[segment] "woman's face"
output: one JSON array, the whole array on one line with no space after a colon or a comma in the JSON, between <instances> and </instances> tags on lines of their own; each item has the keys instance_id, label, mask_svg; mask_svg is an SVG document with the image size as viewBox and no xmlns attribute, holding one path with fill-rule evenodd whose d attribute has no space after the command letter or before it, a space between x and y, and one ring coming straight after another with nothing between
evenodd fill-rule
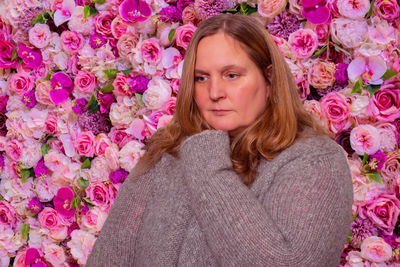
<instances>
[{"instance_id":1,"label":"woman's face","mask_svg":"<svg viewBox=\"0 0 400 267\"><path fill-rule=\"evenodd\" d=\"M206 37L200 40L197 50L195 68L195 84L194 93L196 102L204 119L216 130L225 130L229 132L230 136L234 136L253 122L266 109L267 91L268 86L262 73L255 63L249 58L246 52L240 45L240 43L231 37L222 33L218 33L211 36Z\"/></svg>"}]
</instances>

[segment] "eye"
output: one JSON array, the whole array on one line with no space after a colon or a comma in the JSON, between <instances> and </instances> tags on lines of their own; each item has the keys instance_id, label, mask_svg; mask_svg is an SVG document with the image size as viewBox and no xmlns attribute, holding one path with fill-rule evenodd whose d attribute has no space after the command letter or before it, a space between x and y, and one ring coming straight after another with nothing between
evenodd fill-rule
<instances>
[{"instance_id":1,"label":"eye","mask_svg":"<svg viewBox=\"0 0 400 267\"><path fill-rule=\"evenodd\" d=\"M195 82L203 82L207 79L206 78L205 76L195 76L195 80L194 78Z\"/></svg>"},{"instance_id":2,"label":"eye","mask_svg":"<svg viewBox=\"0 0 400 267\"><path fill-rule=\"evenodd\" d=\"M234 79L238 77L239 75L235 73L230 73L227 75L229 79Z\"/></svg>"}]
</instances>

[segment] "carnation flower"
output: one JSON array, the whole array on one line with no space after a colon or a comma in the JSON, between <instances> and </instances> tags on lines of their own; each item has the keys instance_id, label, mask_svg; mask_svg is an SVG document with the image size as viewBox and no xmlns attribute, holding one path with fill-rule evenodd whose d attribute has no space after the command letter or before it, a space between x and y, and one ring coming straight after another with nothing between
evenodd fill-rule
<instances>
[{"instance_id":1,"label":"carnation flower","mask_svg":"<svg viewBox=\"0 0 400 267\"><path fill-rule=\"evenodd\" d=\"M35 197L31 199L28 204L28 208L32 213L37 214L42 210L42 206L39 200Z\"/></svg>"},{"instance_id":2,"label":"carnation flower","mask_svg":"<svg viewBox=\"0 0 400 267\"><path fill-rule=\"evenodd\" d=\"M160 12L157 14L161 15L159 19L163 22L176 22L182 20L182 10L181 10L174 6L169 6L162 8Z\"/></svg>"},{"instance_id":3,"label":"carnation flower","mask_svg":"<svg viewBox=\"0 0 400 267\"><path fill-rule=\"evenodd\" d=\"M282 13L277 16L275 16L272 22L267 25L267 28L270 34L281 38L288 39L290 34L300 29L301 23L301 21L294 15L284 10Z\"/></svg>"},{"instance_id":4,"label":"carnation flower","mask_svg":"<svg viewBox=\"0 0 400 267\"><path fill-rule=\"evenodd\" d=\"M48 169L44 163L44 159L42 157L42 160L41 158L34 169L35 177L37 178L43 175L47 175L48 173Z\"/></svg>"},{"instance_id":5,"label":"carnation flower","mask_svg":"<svg viewBox=\"0 0 400 267\"><path fill-rule=\"evenodd\" d=\"M147 90L148 84L150 80L147 77L140 75L133 78L128 78L129 88L129 90L133 93L137 93L142 94Z\"/></svg>"},{"instance_id":6,"label":"carnation flower","mask_svg":"<svg viewBox=\"0 0 400 267\"><path fill-rule=\"evenodd\" d=\"M202 21L219 14L220 14L223 10L228 9L233 7L229 6L229 2L225 0L195 0L194 5L195 11L198 18Z\"/></svg>"},{"instance_id":7,"label":"carnation flower","mask_svg":"<svg viewBox=\"0 0 400 267\"><path fill-rule=\"evenodd\" d=\"M94 49L98 48L104 45L106 42L104 38L97 34L94 34L90 36L89 42L90 46Z\"/></svg>"},{"instance_id":8,"label":"carnation flower","mask_svg":"<svg viewBox=\"0 0 400 267\"><path fill-rule=\"evenodd\" d=\"M378 230L369 219L363 219L358 216L354 219L354 220L351 226L352 234L352 236L350 240L350 245L354 247L355 248L359 249L363 240L368 237L378 235L379 231Z\"/></svg>"},{"instance_id":9,"label":"carnation flower","mask_svg":"<svg viewBox=\"0 0 400 267\"><path fill-rule=\"evenodd\" d=\"M37 101L36 102L35 91L33 90L31 90L27 92L22 96L21 100L27 107L32 108L36 105Z\"/></svg>"},{"instance_id":10,"label":"carnation flower","mask_svg":"<svg viewBox=\"0 0 400 267\"><path fill-rule=\"evenodd\" d=\"M109 178L111 182L115 184L118 183L123 183L128 175L130 173L122 169L120 169L115 171L114 171L110 173Z\"/></svg>"},{"instance_id":11,"label":"carnation flower","mask_svg":"<svg viewBox=\"0 0 400 267\"><path fill-rule=\"evenodd\" d=\"M84 113L79 116L78 121L79 126L85 131L89 131L93 133L95 135L97 135L102 132L107 133L110 131L111 127L111 123L107 115L99 112L94 112L96 113Z\"/></svg>"},{"instance_id":12,"label":"carnation flower","mask_svg":"<svg viewBox=\"0 0 400 267\"><path fill-rule=\"evenodd\" d=\"M87 111L88 111L88 107L87 109L86 106L88 103L86 99L82 98L77 98L79 99L74 100L73 104L72 109L75 113L80 115Z\"/></svg>"}]
</instances>

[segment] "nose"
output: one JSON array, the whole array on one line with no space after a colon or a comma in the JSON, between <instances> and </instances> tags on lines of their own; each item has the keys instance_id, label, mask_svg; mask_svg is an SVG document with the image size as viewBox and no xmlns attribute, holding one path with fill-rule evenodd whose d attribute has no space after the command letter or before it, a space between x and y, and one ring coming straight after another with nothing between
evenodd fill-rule
<instances>
[{"instance_id":1,"label":"nose","mask_svg":"<svg viewBox=\"0 0 400 267\"><path fill-rule=\"evenodd\" d=\"M212 78L210 83L209 92L209 98L213 101L217 101L221 99L225 98L226 94L225 88L223 82L218 78Z\"/></svg>"}]
</instances>

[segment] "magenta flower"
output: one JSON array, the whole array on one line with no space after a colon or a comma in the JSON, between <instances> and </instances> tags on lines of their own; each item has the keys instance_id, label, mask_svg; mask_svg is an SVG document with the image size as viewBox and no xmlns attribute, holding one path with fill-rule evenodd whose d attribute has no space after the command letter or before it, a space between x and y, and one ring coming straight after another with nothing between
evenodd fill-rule
<instances>
[{"instance_id":1,"label":"magenta flower","mask_svg":"<svg viewBox=\"0 0 400 267\"><path fill-rule=\"evenodd\" d=\"M37 178L41 176L42 175L47 175L48 173L48 169L45 165L44 163L44 159L43 158L40 160L39 161L34 169L35 177Z\"/></svg>"},{"instance_id":2,"label":"magenta flower","mask_svg":"<svg viewBox=\"0 0 400 267\"><path fill-rule=\"evenodd\" d=\"M28 204L28 209L33 213L37 214L42 210L42 206L39 200L35 197L31 199Z\"/></svg>"},{"instance_id":3,"label":"magenta flower","mask_svg":"<svg viewBox=\"0 0 400 267\"><path fill-rule=\"evenodd\" d=\"M36 267L46 267L46 265L41 259L39 252L36 248L28 248L25 253L25 257L24 264L29 266Z\"/></svg>"},{"instance_id":4,"label":"magenta flower","mask_svg":"<svg viewBox=\"0 0 400 267\"><path fill-rule=\"evenodd\" d=\"M110 181L114 184L119 183L123 183L127 177L129 173L129 172L126 171L122 169L118 169L118 170L111 172L109 176Z\"/></svg>"},{"instance_id":5,"label":"magenta flower","mask_svg":"<svg viewBox=\"0 0 400 267\"><path fill-rule=\"evenodd\" d=\"M61 187L58 191L56 196L54 197L53 201L55 210L57 211L63 216L67 218L70 218L75 215L75 208L71 209L71 204L73 197L74 199L74 194L73 190L69 187Z\"/></svg>"},{"instance_id":6,"label":"magenta flower","mask_svg":"<svg viewBox=\"0 0 400 267\"><path fill-rule=\"evenodd\" d=\"M89 40L89 42L90 46L94 49L98 48L104 45L106 42L104 38L96 34L92 34Z\"/></svg>"},{"instance_id":7,"label":"magenta flower","mask_svg":"<svg viewBox=\"0 0 400 267\"><path fill-rule=\"evenodd\" d=\"M51 90L49 94L50 96L51 101L56 105L60 104L64 102L68 99L69 95L69 94L73 89L73 83L71 79L68 75L63 72L56 72L58 73L53 74L51 79L50 79L52 87L55 89Z\"/></svg>"},{"instance_id":8,"label":"magenta flower","mask_svg":"<svg viewBox=\"0 0 400 267\"><path fill-rule=\"evenodd\" d=\"M3 68L8 69L12 68L16 69L18 66L18 58L12 59L12 55L13 51L14 48L12 44L6 41L4 41L0 39L0 68Z\"/></svg>"},{"instance_id":9,"label":"magenta flower","mask_svg":"<svg viewBox=\"0 0 400 267\"><path fill-rule=\"evenodd\" d=\"M41 52L36 49L35 48L35 47L31 45L27 45L23 42L19 42L17 46L18 54L18 55L29 68L35 69L39 68L42 63L43 60Z\"/></svg>"},{"instance_id":10,"label":"magenta flower","mask_svg":"<svg viewBox=\"0 0 400 267\"><path fill-rule=\"evenodd\" d=\"M35 91L33 90L31 90L23 94L21 101L27 106L27 107L32 108L36 105L37 101L36 103Z\"/></svg>"},{"instance_id":11,"label":"magenta flower","mask_svg":"<svg viewBox=\"0 0 400 267\"><path fill-rule=\"evenodd\" d=\"M75 99L73 102L72 110L77 114L81 115L82 114L88 110L88 108L86 108L86 106L88 103L86 99L82 98L77 98L79 99Z\"/></svg>"},{"instance_id":12,"label":"magenta flower","mask_svg":"<svg viewBox=\"0 0 400 267\"><path fill-rule=\"evenodd\" d=\"M325 0L302 0L302 4L303 8L302 11L302 15L309 21L313 24L321 24L326 23L329 21L330 17L330 10L327 6L327 4Z\"/></svg>"},{"instance_id":13,"label":"magenta flower","mask_svg":"<svg viewBox=\"0 0 400 267\"><path fill-rule=\"evenodd\" d=\"M100 112L103 113L108 113L112 104L115 100L114 94L102 93L104 94L99 94L98 97L100 104Z\"/></svg>"},{"instance_id":14,"label":"magenta flower","mask_svg":"<svg viewBox=\"0 0 400 267\"><path fill-rule=\"evenodd\" d=\"M4 169L5 164L4 160L4 156L1 152L0 154L0 170L3 171Z\"/></svg>"},{"instance_id":15,"label":"magenta flower","mask_svg":"<svg viewBox=\"0 0 400 267\"><path fill-rule=\"evenodd\" d=\"M130 23L142 22L147 20L150 15L151 15L152 11L151 7L144 1L136 0L126 0L124 1L123 1L119 8L119 13L121 17L125 22Z\"/></svg>"},{"instance_id":16,"label":"magenta flower","mask_svg":"<svg viewBox=\"0 0 400 267\"><path fill-rule=\"evenodd\" d=\"M6 109L8 100L8 96L7 95L5 96L0 96L0 112L4 112L2 113L6 112Z\"/></svg>"},{"instance_id":17,"label":"magenta flower","mask_svg":"<svg viewBox=\"0 0 400 267\"><path fill-rule=\"evenodd\" d=\"M369 157L370 159L370 164L372 164L376 167L373 169L378 170L382 169L387 157L386 158L386 154L378 150L378 151Z\"/></svg>"}]
</instances>

